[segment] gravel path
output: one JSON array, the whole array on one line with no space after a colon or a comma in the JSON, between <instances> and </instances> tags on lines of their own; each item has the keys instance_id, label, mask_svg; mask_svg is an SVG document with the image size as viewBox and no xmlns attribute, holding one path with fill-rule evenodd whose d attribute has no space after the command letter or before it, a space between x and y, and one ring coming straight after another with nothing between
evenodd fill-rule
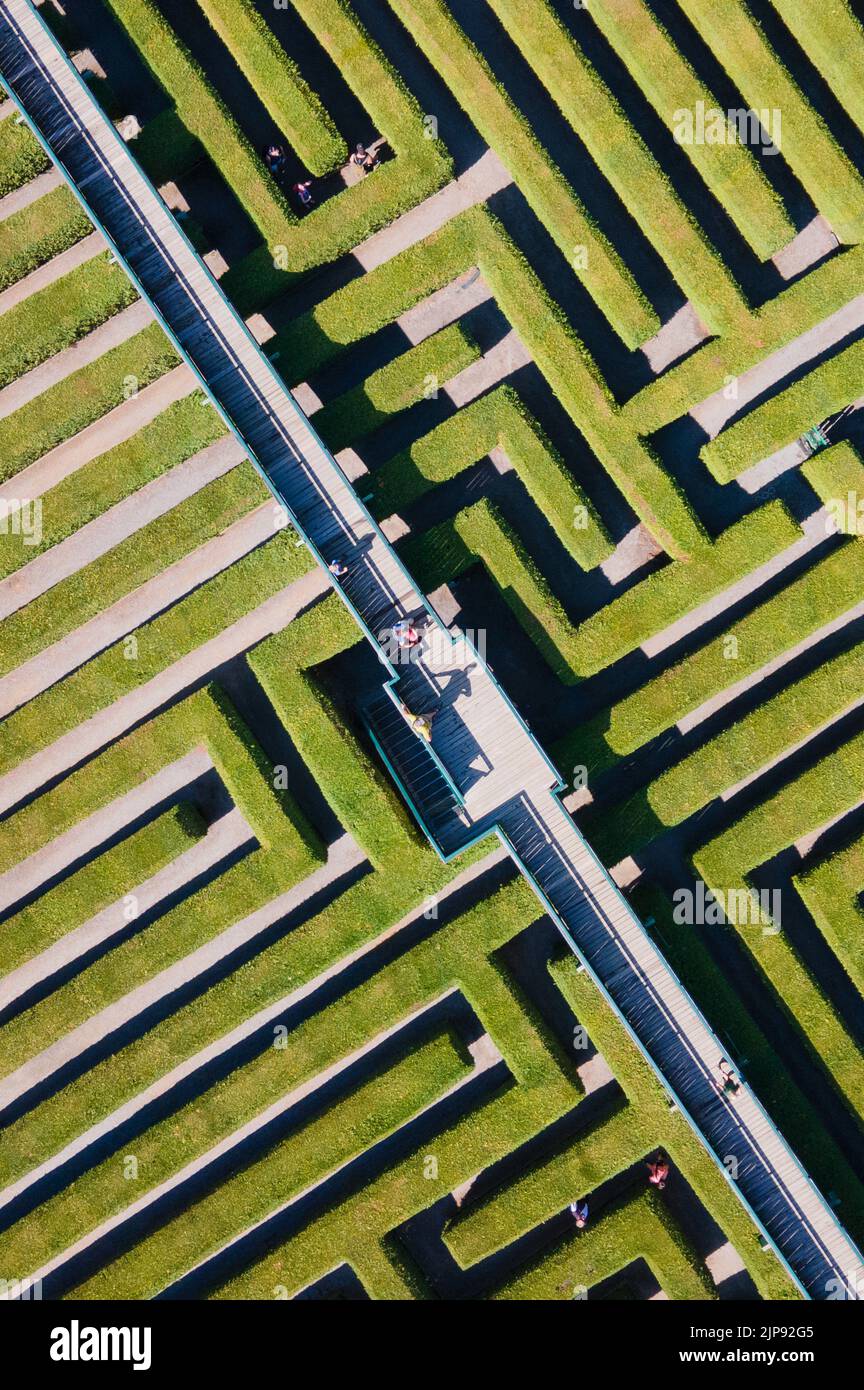
<instances>
[{"instance_id":1,"label":"gravel path","mask_svg":"<svg viewBox=\"0 0 864 1390\"><path fill-rule=\"evenodd\" d=\"M21 187L0 198L0 222L23 209L66 182L56 168L53 167Z\"/></svg>"},{"instance_id":2,"label":"gravel path","mask_svg":"<svg viewBox=\"0 0 864 1390\"><path fill-rule=\"evenodd\" d=\"M266 502L237 521L225 531L183 557L85 623L43 650L0 680L0 719L6 716L166 609L274 535L272 503Z\"/></svg>"},{"instance_id":3,"label":"gravel path","mask_svg":"<svg viewBox=\"0 0 864 1390\"><path fill-rule=\"evenodd\" d=\"M54 257L0 293L0 316L33 294L58 280L71 271L91 260L108 248L102 233L95 231L65 251Z\"/></svg>"},{"instance_id":4,"label":"gravel path","mask_svg":"<svg viewBox=\"0 0 864 1390\"><path fill-rule=\"evenodd\" d=\"M0 621L31 602L54 586L105 554L146 525L167 513L210 483L236 467L246 455L234 436L227 436L177 465L167 473L151 481L0 582Z\"/></svg>"}]
</instances>

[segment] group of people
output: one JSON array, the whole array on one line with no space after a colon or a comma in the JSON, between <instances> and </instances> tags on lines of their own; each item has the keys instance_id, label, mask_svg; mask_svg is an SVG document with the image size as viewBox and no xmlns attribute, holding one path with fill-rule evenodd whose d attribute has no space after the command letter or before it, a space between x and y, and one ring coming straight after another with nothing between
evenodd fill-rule
<instances>
[{"instance_id":1,"label":"group of people","mask_svg":"<svg viewBox=\"0 0 864 1390\"><path fill-rule=\"evenodd\" d=\"M648 1160L646 1165L648 1173L648 1183L660 1190L665 1189L670 1173L670 1163L661 1150L654 1158ZM569 1208L574 1220L577 1229L584 1229L588 1222L589 1214L589 1205L586 1197L571 1203Z\"/></svg>"},{"instance_id":2,"label":"group of people","mask_svg":"<svg viewBox=\"0 0 864 1390\"><path fill-rule=\"evenodd\" d=\"M381 162L383 145L379 145L373 150L358 142L350 158L350 163L366 174L378 168ZM282 146L274 142L265 147L263 154L264 161L268 171L274 179L281 180L287 165L286 152ZM311 179L299 180L291 185L291 190L299 211L303 213L310 211L315 205Z\"/></svg>"}]
</instances>

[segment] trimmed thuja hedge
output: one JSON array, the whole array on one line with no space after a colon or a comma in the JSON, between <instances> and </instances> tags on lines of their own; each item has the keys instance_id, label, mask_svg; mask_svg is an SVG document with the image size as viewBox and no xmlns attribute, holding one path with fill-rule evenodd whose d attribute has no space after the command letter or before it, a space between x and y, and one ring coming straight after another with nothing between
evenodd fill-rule
<instances>
[{"instance_id":1,"label":"trimmed thuja hedge","mask_svg":"<svg viewBox=\"0 0 864 1390\"><path fill-rule=\"evenodd\" d=\"M489 0L490 6L521 51L631 216L649 239L705 325L715 332L733 332L746 310L746 301L724 262L676 192L674 186L627 117L618 100L597 73L546 0L532 0L527 23L523 0ZM518 172L520 184L524 182L523 171Z\"/></svg>"},{"instance_id":2,"label":"trimmed thuja hedge","mask_svg":"<svg viewBox=\"0 0 864 1390\"><path fill-rule=\"evenodd\" d=\"M284 133L311 173L318 176L328 173L347 159L347 147L325 107L305 81L299 68L282 47L270 24L257 10L251 0L199 0L202 11L228 48L250 85L272 117L278 130Z\"/></svg>"},{"instance_id":3,"label":"trimmed thuja hedge","mask_svg":"<svg viewBox=\"0 0 864 1390\"><path fill-rule=\"evenodd\" d=\"M460 323L455 323L432 335L367 377L364 382L323 407L314 415L314 427L334 454L376 430L392 416L426 397L480 357L480 348Z\"/></svg>"},{"instance_id":4,"label":"trimmed thuja hedge","mask_svg":"<svg viewBox=\"0 0 864 1390\"><path fill-rule=\"evenodd\" d=\"M860 398L864 389L864 341L859 341L815 368L800 380L722 431L720 435L702 448L701 457L714 476L721 482L731 481L744 471L797 439L808 429Z\"/></svg>"},{"instance_id":5,"label":"trimmed thuja hedge","mask_svg":"<svg viewBox=\"0 0 864 1390\"><path fill-rule=\"evenodd\" d=\"M473 208L453 219L438 231L332 295L290 324L272 343L280 354L279 364L290 387L332 362L341 349L385 327L420 300L477 266L492 290L503 313L534 356L536 364L600 462L659 543L674 557L689 554L707 541L705 530L687 498L647 443L638 439L623 418L595 361L497 219L484 207Z\"/></svg>"},{"instance_id":6,"label":"trimmed thuja hedge","mask_svg":"<svg viewBox=\"0 0 864 1390\"><path fill-rule=\"evenodd\" d=\"M105 254L83 264L57 281L34 293L7 311L0 319L0 388L77 341L137 299L137 292L121 269Z\"/></svg>"},{"instance_id":7,"label":"trimmed thuja hedge","mask_svg":"<svg viewBox=\"0 0 864 1390\"><path fill-rule=\"evenodd\" d=\"M726 1039L733 1055L743 1067L745 1079L753 1088L772 1119L823 1192L835 1192L841 1200L845 1223L859 1243L864 1235L864 1192L860 1178L814 1108L812 1095L798 1088L787 1066L766 1037L752 1009L747 1007L733 975L725 967L725 962L706 945L706 936L723 928L694 929L692 925L674 922L671 903L658 888L638 888L633 904L643 922L653 919L651 934L693 998L697 1000L720 1038ZM774 1256L767 1251L760 1257L771 1264L775 1281L782 1281L783 1292L763 1293L763 1297L799 1297ZM746 1247L737 1246L743 1256Z\"/></svg>"},{"instance_id":8,"label":"trimmed thuja hedge","mask_svg":"<svg viewBox=\"0 0 864 1390\"><path fill-rule=\"evenodd\" d=\"M796 745L808 739L864 699L864 646L860 645L830 661L768 701L655 780L646 793L652 809L664 824L677 824L726 790L741 782Z\"/></svg>"},{"instance_id":9,"label":"trimmed thuja hedge","mask_svg":"<svg viewBox=\"0 0 864 1390\"><path fill-rule=\"evenodd\" d=\"M73 373L0 421L0 481L5 481L127 399L131 389L142 389L178 364L180 360L159 325L154 322L130 339L105 353L102 357Z\"/></svg>"},{"instance_id":10,"label":"trimmed thuja hedge","mask_svg":"<svg viewBox=\"0 0 864 1390\"><path fill-rule=\"evenodd\" d=\"M614 548L599 516L515 389L506 384L468 404L373 473L371 505L379 518L412 505L437 483L449 480L499 446L504 450L525 487L568 552L587 571L606 560Z\"/></svg>"},{"instance_id":11,"label":"trimmed thuja hedge","mask_svg":"<svg viewBox=\"0 0 864 1390\"><path fill-rule=\"evenodd\" d=\"M5 576L63 540L125 498L225 435L225 428L217 412L208 405L202 393L197 391L172 405L132 437L96 458L60 482L43 497L42 538L37 545L12 544L18 538L0 537L0 576Z\"/></svg>"},{"instance_id":12,"label":"trimmed thuja hedge","mask_svg":"<svg viewBox=\"0 0 864 1390\"><path fill-rule=\"evenodd\" d=\"M859 173L771 47L751 11L741 0L681 0L681 7L747 102L756 112L766 110L782 117L782 128L776 133L784 161L789 165L842 242L857 243L864 235L864 184Z\"/></svg>"},{"instance_id":13,"label":"trimmed thuja hedge","mask_svg":"<svg viewBox=\"0 0 864 1390\"><path fill-rule=\"evenodd\" d=\"M864 994L864 909L861 902L861 893L864 886L864 840L858 839L854 843L835 853L823 863L815 865L793 879L798 892L830 948L837 957L860 993Z\"/></svg>"},{"instance_id":14,"label":"trimmed thuja hedge","mask_svg":"<svg viewBox=\"0 0 864 1390\"><path fill-rule=\"evenodd\" d=\"M49 158L26 125L18 122L16 116L10 115L0 122L0 197L6 196L47 170L50 166Z\"/></svg>"},{"instance_id":15,"label":"trimmed thuja hedge","mask_svg":"<svg viewBox=\"0 0 864 1390\"><path fill-rule=\"evenodd\" d=\"M699 101L707 111L719 106L712 92L706 87L644 0L593 0L589 11L578 19L580 24L597 24L672 135L676 111L696 111ZM766 259L795 237L795 228L749 147L736 141L717 145L693 140L680 147L761 260Z\"/></svg>"},{"instance_id":16,"label":"trimmed thuja hedge","mask_svg":"<svg viewBox=\"0 0 864 1390\"><path fill-rule=\"evenodd\" d=\"M734 623L727 630L617 704L596 723L607 746L618 756L625 756L657 736L726 687L748 677L860 601L864 559L864 547L854 542L843 545L783 590ZM574 747L579 747L580 731L574 735Z\"/></svg>"},{"instance_id":17,"label":"trimmed thuja hedge","mask_svg":"<svg viewBox=\"0 0 864 1390\"><path fill-rule=\"evenodd\" d=\"M752 872L802 838L850 811L864 799L864 735L858 735L759 805L696 853L693 863L709 889L718 890L723 901L730 892L746 893ZM759 922L735 924L734 929L748 948L757 966L771 985L781 1008L799 1029L816 1062L830 1075L858 1120L864 1118L864 1052L848 1028L842 1013L792 942L782 923L763 913Z\"/></svg>"},{"instance_id":18,"label":"trimmed thuja hedge","mask_svg":"<svg viewBox=\"0 0 864 1390\"><path fill-rule=\"evenodd\" d=\"M0 971L6 974L39 954L113 904L117 907L118 922L124 921L122 899L190 848L204 832L204 824L198 812L188 803L182 802L141 829L126 837L6 920L0 927Z\"/></svg>"},{"instance_id":19,"label":"trimmed thuja hedge","mask_svg":"<svg viewBox=\"0 0 864 1390\"><path fill-rule=\"evenodd\" d=\"M508 167L527 200L569 264L573 264L590 294L628 347L634 348L653 335L661 323L623 260L568 183L527 120L494 75L490 67L440 0L389 0L393 8L473 120L481 134ZM574 259L580 250L585 251L584 265Z\"/></svg>"},{"instance_id":20,"label":"trimmed thuja hedge","mask_svg":"<svg viewBox=\"0 0 864 1390\"><path fill-rule=\"evenodd\" d=\"M7 288L87 236L92 230L92 224L69 189L64 184L0 222L0 290Z\"/></svg>"},{"instance_id":21,"label":"trimmed thuja hedge","mask_svg":"<svg viewBox=\"0 0 864 1390\"><path fill-rule=\"evenodd\" d=\"M291 278L346 253L370 234L435 191L452 174L452 162L439 139L428 139L421 109L403 81L370 38L349 5L340 0L296 0L296 7L397 156L367 178L318 206L307 216L299 219L221 98L215 93L204 72L150 0L107 0L177 109L178 117L211 158L257 226L266 244L226 274L224 286L247 313L290 285ZM264 64L271 73L278 55L282 76L291 74L285 56L268 45L266 57L259 36L252 47L241 43L237 59L249 69ZM236 30L243 16L231 13L220 3L219 14Z\"/></svg>"},{"instance_id":22,"label":"trimmed thuja hedge","mask_svg":"<svg viewBox=\"0 0 864 1390\"><path fill-rule=\"evenodd\" d=\"M827 505L837 530L845 534L861 536L864 532L864 462L851 444L845 441L819 451L803 463L800 470L823 503Z\"/></svg>"},{"instance_id":23,"label":"trimmed thuja hedge","mask_svg":"<svg viewBox=\"0 0 864 1390\"><path fill-rule=\"evenodd\" d=\"M97 615L113 603L221 533L257 505L266 501L270 494L258 475L249 466L233 470L184 500L164 516L160 516L81 569L66 578L0 623L0 674L4 674Z\"/></svg>"}]
</instances>

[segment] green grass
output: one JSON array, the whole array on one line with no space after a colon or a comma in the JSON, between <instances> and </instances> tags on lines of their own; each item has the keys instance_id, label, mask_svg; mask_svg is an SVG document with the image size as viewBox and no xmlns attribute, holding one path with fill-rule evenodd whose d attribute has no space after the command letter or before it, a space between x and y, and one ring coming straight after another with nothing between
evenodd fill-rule
<instances>
[{"instance_id":1,"label":"green grass","mask_svg":"<svg viewBox=\"0 0 864 1390\"><path fill-rule=\"evenodd\" d=\"M199 0L204 15L223 41L275 123L276 129L285 133L291 144L312 174L322 176L346 161L348 152L346 144L319 98L306 83L299 68L288 56L268 23L249 0Z\"/></svg>"},{"instance_id":2,"label":"green grass","mask_svg":"<svg viewBox=\"0 0 864 1390\"><path fill-rule=\"evenodd\" d=\"M69 189L65 185L53 190L0 223L0 290L5 289L87 236L92 230L92 224Z\"/></svg>"},{"instance_id":3,"label":"green grass","mask_svg":"<svg viewBox=\"0 0 864 1390\"><path fill-rule=\"evenodd\" d=\"M800 437L807 429L858 399L864 390L864 343L857 342L812 370L804 377L729 426L701 449L701 458L720 483L731 481L744 471Z\"/></svg>"},{"instance_id":4,"label":"green grass","mask_svg":"<svg viewBox=\"0 0 864 1390\"><path fill-rule=\"evenodd\" d=\"M656 315L622 259L568 183L527 120L497 80L485 60L439 0L389 0L393 8L488 143L512 173L526 199L570 265L577 265L574 258L577 247L587 248L586 264L575 269L590 294L627 346L633 348L653 335L660 326Z\"/></svg>"},{"instance_id":5,"label":"green grass","mask_svg":"<svg viewBox=\"0 0 864 1390\"><path fill-rule=\"evenodd\" d=\"M221 419L205 400L202 393L197 391L175 403L131 438L96 458L60 482L43 497L42 542L31 546L18 545L12 536L0 536L0 575L8 575L36 556L57 544L125 498L225 435Z\"/></svg>"},{"instance_id":6,"label":"green grass","mask_svg":"<svg viewBox=\"0 0 864 1390\"><path fill-rule=\"evenodd\" d=\"M18 122L14 114L0 121L0 197L6 196L47 170L50 166L50 160L27 126Z\"/></svg>"},{"instance_id":7,"label":"green grass","mask_svg":"<svg viewBox=\"0 0 864 1390\"><path fill-rule=\"evenodd\" d=\"M0 673L4 674L108 608L113 603L221 533L270 495L264 484L251 467L237 468L207 484L202 490L183 501L165 515L157 518L81 569L66 578L0 623Z\"/></svg>"},{"instance_id":8,"label":"green grass","mask_svg":"<svg viewBox=\"0 0 864 1390\"><path fill-rule=\"evenodd\" d=\"M593 0L585 19L598 26L671 133L674 129L674 112L681 110L695 110L700 100L707 110L720 105L643 0ZM693 142L680 146L699 175L730 216L757 256L763 261L794 238L795 228L749 147L736 142L722 145Z\"/></svg>"},{"instance_id":9,"label":"green grass","mask_svg":"<svg viewBox=\"0 0 864 1390\"><path fill-rule=\"evenodd\" d=\"M373 373L361 384L323 407L314 415L314 428L334 454L373 432L395 414L408 408L438 389L481 356L479 347L460 323L455 323L432 335Z\"/></svg>"},{"instance_id":10,"label":"green grass","mask_svg":"<svg viewBox=\"0 0 864 1390\"><path fill-rule=\"evenodd\" d=\"M0 388L79 340L137 299L136 291L120 267L110 261L106 254L83 264L52 284L36 292L7 311L0 320Z\"/></svg>"},{"instance_id":11,"label":"green grass","mask_svg":"<svg viewBox=\"0 0 864 1390\"><path fill-rule=\"evenodd\" d=\"M839 532L860 536L864 531L864 462L851 444L845 441L815 453L801 465L801 472L822 502L827 505Z\"/></svg>"},{"instance_id":12,"label":"green grass","mask_svg":"<svg viewBox=\"0 0 864 1390\"><path fill-rule=\"evenodd\" d=\"M620 199L622 203L666 263L679 286L707 327L715 332L732 332L746 310L746 300L722 259L678 195L670 179L649 150L618 101L566 30L564 23L545 0L531 0L527 19L523 0L489 0L494 12Z\"/></svg>"},{"instance_id":13,"label":"green grass","mask_svg":"<svg viewBox=\"0 0 864 1390\"><path fill-rule=\"evenodd\" d=\"M94 362L72 374L0 421L0 481L5 481L50 450L82 430L126 399L132 388L142 389L179 363L179 359L159 325L154 323L127 341L110 350Z\"/></svg>"},{"instance_id":14,"label":"green grass","mask_svg":"<svg viewBox=\"0 0 864 1390\"><path fill-rule=\"evenodd\" d=\"M785 161L809 193L820 212L827 218L841 242L855 243L864 237L864 185L858 172L766 40L759 25L742 0L681 0L681 7L752 110L779 110L782 114L780 147Z\"/></svg>"},{"instance_id":15,"label":"green grass","mask_svg":"<svg viewBox=\"0 0 864 1390\"><path fill-rule=\"evenodd\" d=\"M112 904L116 904L118 921L122 920L124 905L121 900L192 846L205 830L200 816L190 804L182 802L139 830L126 837L7 919L0 928L0 969L5 975L51 946Z\"/></svg>"},{"instance_id":16,"label":"green grass","mask_svg":"<svg viewBox=\"0 0 864 1390\"><path fill-rule=\"evenodd\" d=\"M864 910L861 903L861 891L864 886L864 842L860 839L833 854L821 864L817 864L792 878L797 890L828 945L850 977L859 993L864 993Z\"/></svg>"},{"instance_id":17,"label":"green grass","mask_svg":"<svg viewBox=\"0 0 864 1390\"><path fill-rule=\"evenodd\" d=\"M372 508L380 519L414 504L436 484L454 477L497 447L503 449L528 492L571 556L587 571L606 560L614 548L598 514L515 390L506 384L469 403L372 473Z\"/></svg>"}]
</instances>

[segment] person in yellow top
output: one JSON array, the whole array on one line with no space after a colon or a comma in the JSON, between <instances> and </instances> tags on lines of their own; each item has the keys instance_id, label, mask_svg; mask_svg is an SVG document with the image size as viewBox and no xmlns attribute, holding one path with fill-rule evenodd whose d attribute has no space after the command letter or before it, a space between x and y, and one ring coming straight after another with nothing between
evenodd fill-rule
<instances>
[{"instance_id":1,"label":"person in yellow top","mask_svg":"<svg viewBox=\"0 0 864 1390\"><path fill-rule=\"evenodd\" d=\"M427 743L431 743L432 735L432 722L434 718L434 713L423 713L413 714L404 703L400 701L400 709L415 734L424 739Z\"/></svg>"}]
</instances>

